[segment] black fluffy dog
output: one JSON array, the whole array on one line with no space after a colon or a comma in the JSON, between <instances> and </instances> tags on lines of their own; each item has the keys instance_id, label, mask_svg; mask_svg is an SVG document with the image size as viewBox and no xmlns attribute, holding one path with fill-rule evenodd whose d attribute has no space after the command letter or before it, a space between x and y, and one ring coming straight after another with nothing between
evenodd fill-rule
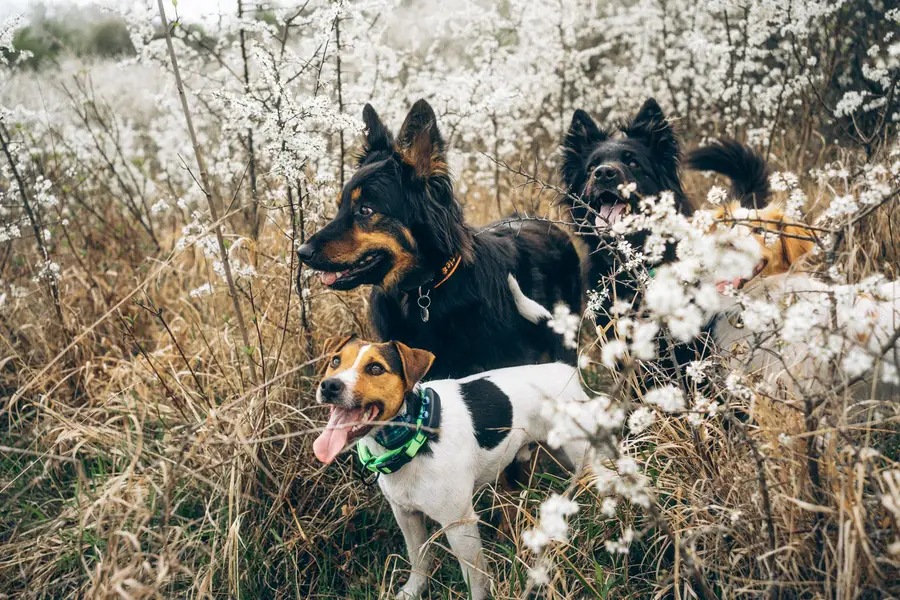
<instances>
[{"instance_id":1,"label":"black fluffy dog","mask_svg":"<svg viewBox=\"0 0 900 600\"><path fill-rule=\"evenodd\" d=\"M429 375L436 378L456 378L494 368L561 360L574 363L574 352L565 348L560 337L545 324L555 304L562 301L574 312L581 310L582 287L580 258L566 230L540 223L494 224L477 231L466 225L447 169L445 145L437 126L435 114L427 102L420 100L411 108L395 140L369 104L362 113L367 131L359 168L341 192L337 216L298 250L302 262L321 273L322 282L333 289L346 290L372 283L370 317L380 340L398 340L411 347L429 350L437 356Z\"/></svg>"},{"instance_id":2,"label":"black fluffy dog","mask_svg":"<svg viewBox=\"0 0 900 600\"><path fill-rule=\"evenodd\" d=\"M676 210L690 216L695 210L682 189L679 171L681 147L675 131L656 101L650 97L632 119L611 129L600 128L584 110L576 110L563 144L562 176L567 194L563 202L569 206L575 226L590 247L589 286L604 288L610 292L605 304L608 309L614 300L631 301L641 290L633 271L624 267L625 257L617 250L616 242L607 230L624 216L637 209L641 199L668 191L674 195ZM676 359L680 366L698 356L698 348L677 346ZM625 235L625 240L636 251L642 251L647 235L646 231ZM596 315L599 326L605 328L611 320L605 311ZM670 244L664 253L663 262L674 259L674 246ZM667 348L663 348L663 356L668 356Z\"/></svg>"},{"instance_id":3,"label":"black fluffy dog","mask_svg":"<svg viewBox=\"0 0 900 600\"><path fill-rule=\"evenodd\" d=\"M613 129L601 129L584 110L576 110L563 144L562 176L567 194L563 201L569 206L576 227L591 247L589 287L614 283L616 298L630 299L635 293L635 283L629 273L621 272L621 257L609 249L610 237L603 233L625 215L636 209L640 199L667 191L674 193L676 209L687 216L695 210L685 195L679 177L680 144L674 129L655 100L651 98L646 101L633 119ZM639 232L625 237L635 250L642 250L647 233ZM666 258L671 261L673 249L669 249ZM633 191L624 190L630 183Z\"/></svg>"}]
</instances>

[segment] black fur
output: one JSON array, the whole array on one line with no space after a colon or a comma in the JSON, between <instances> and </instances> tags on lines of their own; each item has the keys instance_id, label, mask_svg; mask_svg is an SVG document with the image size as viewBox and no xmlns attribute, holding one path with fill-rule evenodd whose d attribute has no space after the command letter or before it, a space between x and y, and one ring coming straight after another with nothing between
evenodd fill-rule
<instances>
[{"instance_id":1,"label":"black fur","mask_svg":"<svg viewBox=\"0 0 900 600\"><path fill-rule=\"evenodd\" d=\"M456 378L495 368L561 360L574 363L574 352L563 347L561 338L544 323L532 324L518 313L507 279L510 273L516 277L523 293L551 311L557 302L567 303L574 312L581 309L582 291L580 259L567 232L555 226L533 222L490 225L479 231L466 225L446 167L445 147L432 108L422 99L413 106L395 140L370 105L363 110L367 132L358 170L342 191L342 203L336 217L301 248L301 260L314 269L326 271L342 269L318 257L323 246L355 227L365 232L368 226L354 210L351 194L361 188L361 200L378 215L377 233L392 236L412 259L412 267L392 286L384 279L394 265L389 257L363 276L335 289L346 289L373 283L369 315L379 340L398 340L410 346L431 351L437 357L428 375L433 378ZM430 295L430 319L423 323L417 303L420 287ZM459 254L461 261L453 275L438 287L432 288L442 277L441 268Z\"/></svg>"},{"instance_id":2,"label":"black fur","mask_svg":"<svg viewBox=\"0 0 900 600\"><path fill-rule=\"evenodd\" d=\"M576 227L591 247L588 287L605 286L618 269L620 258L601 241L611 241L595 231L595 218L604 205L626 205L636 211L640 197L657 196L664 191L671 191L674 195L677 210L689 216L695 210L683 191L679 171L681 151L677 134L655 100L650 98L643 105L634 118L616 128L622 135L614 136L613 131L600 128L586 112L576 109L569 130L563 142L562 176L567 196L562 200L570 209ZM627 273L614 280L616 297L627 299L634 296L636 284ZM647 233L639 232L625 238L639 252L643 247ZM636 191L626 200L616 188L630 183L636 184ZM598 169L608 169L615 177L609 180L598 177ZM666 259L675 257L671 248Z\"/></svg>"},{"instance_id":3,"label":"black fur","mask_svg":"<svg viewBox=\"0 0 900 600\"><path fill-rule=\"evenodd\" d=\"M707 146L696 149L688 153L686 164L689 168L700 171L710 171L721 174L731 179L733 197L739 201L743 208L765 208L770 193L768 165L764 157L750 147L732 139L719 139Z\"/></svg>"},{"instance_id":4,"label":"black fur","mask_svg":"<svg viewBox=\"0 0 900 600\"><path fill-rule=\"evenodd\" d=\"M683 191L679 170L681 147L677 133L655 100L648 98L633 119L610 129L603 129L584 111L576 110L563 144L563 158L561 173L567 195L562 202L569 206L576 229L590 246L588 286L608 289L611 293L605 307L610 307L613 300L632 300L639 292L639 285L631 272L622 270L622 256L613 249L615 242L595 226L604 207L625 205L631 210L638 210L640 199L669 191L673 193L676 209L684 215L692 215L695 209ZM696 358L700 351L693 345L673 347L676 363L681 366ZM625 240L637 251L642 251L647 235L646 231L625 235ZM619 191L619 186L635 183L636 190L626 199ZM605 329L611 320L606 314L597 314L598 326ZM669 244L663 257L663 263L674 259L674 245ZM672 367L671 361L667 360L652 367L668 369ZM664 345L660 354L668 360L671 351Z\"/></svg>"},{"instance_id":5,"label":"black fur","mask_svg":"<svg viewBox=\"0 0 900 600\"><path fill-rule=\"evenodd\" d=\"M492 449L499 445L507 436L512 426L512 406L508 396L495 384L486 378L480 378L461 384L460 389L462 396L472 419L476 440L481 448Z\"/></svg>"}]
</instances>

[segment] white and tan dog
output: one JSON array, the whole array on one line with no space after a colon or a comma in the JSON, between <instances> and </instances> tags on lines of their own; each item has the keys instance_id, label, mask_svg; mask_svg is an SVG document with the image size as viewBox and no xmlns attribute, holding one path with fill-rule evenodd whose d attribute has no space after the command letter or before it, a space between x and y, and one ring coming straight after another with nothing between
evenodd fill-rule
<instances>
[{"instance_id":1,"label":"white and tan dog","mask_svg":"<svg viewBox=\"0 0 900 600\"><path fill-rule=\"evenodd\" d=\"M326 351L330 356L327 370L317 392L317 402L331 405L331 415L326 429L313 444L317 459L327 464L356 441L360 457L370 470L379 474L378 483L389 503L405 539L411 566L410 578L397 596L405 599L418 598L426 587L428 567L426 516L440 524L460 564L473 600L489 597L489 586L473 502L474 490L493 481L532 442L544 442L553 424L541 412L545 402L555 400L587 400L574 367L557 363L499 369L456 380L421 382L434 358L430 352L410 348L398 342L370 343L351 337L329 339ZM562 447L555 456L571 470L579 472L588 444L576 440Z\"/></svg>"},{"instance_id":2,"label":"white and tan dog","mask_svg":"<svg viewBox=\"0 0 900 600\"><path fill-rule=\"evenodd\" d=\"M874 382L879 396L896 392L893 385L884 385L885 369L896 371L900 358L898 331L900 327L900 282L883 282L872 285L829 285L804 271L803 257L813 250L817 237L815 231L789 219L777 204L761 210L749 210L733 205L720 208L716 216L719 221L733 220L732 231L753 237L760 246L761 258L750 278L725 282L740 290L742 294L728 298L724 309L714 322L712 333L718 346L727 351L735 351L752 371L769 380L816 390L831 389L842 380L834 369L835 359L843 361L844 381L857 383L851 387L858 397L872 393L873 373L858 378L848 360L857 359L861 373L875 366L879 376ZM776 308L779 314L773 314L767 305ZM742 354L742 349L752 350L750 355Z\"/></svg>"}]
</instances>

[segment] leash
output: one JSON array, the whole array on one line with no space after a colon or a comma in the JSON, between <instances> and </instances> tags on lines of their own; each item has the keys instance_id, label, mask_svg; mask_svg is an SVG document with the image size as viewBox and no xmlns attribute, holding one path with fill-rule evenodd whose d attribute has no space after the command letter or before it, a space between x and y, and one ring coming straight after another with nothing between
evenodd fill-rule
<instances>
[{"instance_id":1,"label":"leash","mask_svg":"<svg viewBox=\"0 0 900 600\"><path fill-rule=\"evenodd\" d=\"M427 323L430 317L430 313L429 309L431 304L430 293L433 289L436 289L446 282L456 271L461 261L461 255L457 254L456 256L451 258L442 266L441 271L443 277L439 282L423 293L423 289L420 285L418 289L418 295L417 304L420 309L420 317L423 323Z\"/></svg>"},{"instance_id":2,"label":"leash","mask_svg":"<svg viewBox=\"0 0 900 600\"><path fill-rule=\"evenodd\" d=\"M368 487L376 482L380 474L394 473L407 464L426 446L428 441L438 438L437 430L440 426L441 410L440 396L432 389L422 386L416 396L419 400L417 409L414 414L408 406L404 414L394 418L391 422L397 425L387 425L375 435L375 441L387 451L380 455L374 455L362 441L357 442L357 455L364 469L374 473L374 477L368 475L364 472L360 474L361 481ZM411 427L414 418L415 428Z\"/></svg>"}]
</instances>

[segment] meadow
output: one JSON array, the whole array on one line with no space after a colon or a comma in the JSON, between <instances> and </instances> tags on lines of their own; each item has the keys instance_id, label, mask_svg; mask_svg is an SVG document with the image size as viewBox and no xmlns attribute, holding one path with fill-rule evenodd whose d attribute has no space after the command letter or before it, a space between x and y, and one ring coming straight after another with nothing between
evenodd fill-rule
<instances>
[{"instance_id":1,"label":"meadow","mask_svg":"<svg viewBox=\"0 0 900 600\"><path fill-rule=\"evenodd\" d=\"M331 292L309 271L298 272L296 249L334 214L338 192L353 172L367 101L395 129L418 98L431 102L448 145L457 196L472 225L500 218L566 220L560 207L559 148L576 108L613 124L654 96L675 124L686 149L725 135L748 142L771 164L774 201L821 233L810 270L830 285L872 285L900 277L900 100L900 9L879 0L636 0L632 1L316 0L259 4L237 0L203 19L180 19L178 2L106 3L78 35L63 35L66 16L13 15L0 29L0 598L390 598L408 566L399 529L377 489L364 484L351 455L323 467L310 448L327 415L313 402L324 338L343 332L369 333L366 290ZM590 420L600 445L614 448L573 483L544 458L526 491L482 490L477 502L496 598L883 598L900 596L900 408L896 394L851 395L858 374L884 361L829 347L830 339L803 338L813 352L827 347L829 381L773 383L727 352L703 362L679 386L690 399L683 411L644 398L633 378L642 359L632 339L613 370L605 335L593 326L599 288L585 311L563 327L576 328L583 384L608 402L591 414L566 413L574 421ZM428 598L464 598L465 585L445 541L437 534ZM555 493L578 503L557 538L537 548L527 534L562 518L544 503ZM726 184L697 173L684 173L686 192L700 209L714 206ZM674 328L686 320L648 304L630 316L635 323ZM813 328L782 306L771 319L784 329ZM512 531L498 526L504 504L517 516ZM665 238L694 240L681 221Z\"/></svg>"}]
</instances>

